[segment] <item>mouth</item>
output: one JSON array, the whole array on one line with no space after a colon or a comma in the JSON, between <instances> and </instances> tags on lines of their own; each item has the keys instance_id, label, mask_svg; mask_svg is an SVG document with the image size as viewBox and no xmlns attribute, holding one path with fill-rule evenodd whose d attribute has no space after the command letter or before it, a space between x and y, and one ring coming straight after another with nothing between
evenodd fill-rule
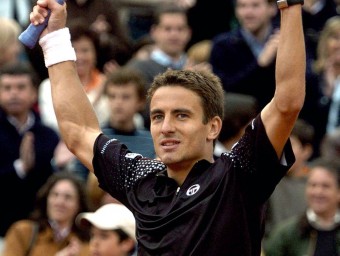
<instances>
[{"instance_id":1,"label":"mouth","mask_svg":"<svg viewBox=\"0 0 340 256\"><path fill-rule=\"evenodd\" d=\"M162 140L161 143L160 142L162 148L166 150L172 150L176 148L177 148L180 143L178 140L168 139L164 140Z\"/></svg>"}]
</instances>

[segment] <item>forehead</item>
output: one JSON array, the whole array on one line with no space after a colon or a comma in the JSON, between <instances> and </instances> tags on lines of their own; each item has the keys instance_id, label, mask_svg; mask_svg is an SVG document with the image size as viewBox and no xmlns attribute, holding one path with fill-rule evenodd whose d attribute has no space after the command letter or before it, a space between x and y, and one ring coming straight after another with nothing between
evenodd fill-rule
<instances>
[{"instance_id":1,"label":"forehead","mask_svg":"<svg viewBox=\"0 0 340 256\"><path fill-rule=\"evenodd\" d=\"M137 86L136 84L132 82L124 83L114 83L110 82L109 84L108 82L106 89L109 91L130 91L137 91Z\"/></svg>"},{"instance_id":2,"label":"forehead","mask_svg":"<svg viewBox=\"0 0 340 256\"><path fill-rule=\"evenodd\" d=\"M71 192L76 194L77 192L77 190L75 186L70 180L64 179L62 180L60 180L54 184L54 185L51 189L51 191L62 193L60 192Z\"/></svg>"},{"instance_id":3,"label":"forehead","mask_svg":"<svg viewBox=\"0 0 340 256\"><path fill-rule=\"evenodd\" d=\"M316 181L320 182L327 181L332 183L336 183L336 178L334 174L330 171L325 168L326 167L320 166L314 166L316 167L312 168L309 177L309 181Z\"/></svg>"},{"instance_id":4,"label":"forehead","mask_svg":"<svg viewBox=\"0 0 340 256\"><path fill-rule=\"evenodd\" d=\"M181 109L186 108L194 110L195 112L202 111L201 99L197 93L182 86L170 85L172 86L163 86L157 89L154 93L151 99L150 103L150 107L151 111L154 109L164 109L162 110L171 109Z\"/></svg>"},{"instance_id":5,"label":"forehead","mask_svg":"<svg viewBox=\"0 0 340 256\"><path fill-rule=\"evenodd\" d=\"M30 75L26 74L4 74L0 76L0 86L3 85L18 85L18 84L22 85L23 84L32 86L32 83Z\"/></svg>"},{"instance_id":6,"label":"forehead","mask_svg":"<svg viewBox=\"0 0 340 256\"><path fill-rule=\"evenodd\" d=\"M159 21L159 25L179 24L185 24L187 23L187 19L185 15L186 14L180 13L163 13L160 17Z\"/></svg>"}]
</instances>

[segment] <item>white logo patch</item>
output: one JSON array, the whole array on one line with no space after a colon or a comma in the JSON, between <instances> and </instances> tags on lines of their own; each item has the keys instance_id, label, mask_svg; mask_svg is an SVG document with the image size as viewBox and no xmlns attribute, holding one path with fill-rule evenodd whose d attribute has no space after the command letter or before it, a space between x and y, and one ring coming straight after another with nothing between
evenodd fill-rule
<instances>
[{"instance_id":1,"label":"white logo patch","mask_svg":"<svg viewBox=\"0 0 340 256\"><path fill-rule=\"evenodd\" d=\"M137 157L138 156L143 156L141 154L135 153L128 153L124 156L127 158L133 159Z\"/></svg>"},{"instance_id":2,"label":"white logo patch","mask_svg":"<svg viewBox=\"0 0 340 256\"><path fill-rule=\"evenodd\" d=\"M187 191L186 194L187 196L191 196L197 193L200 188L200 185L198 184L194 184L196 185L192 185Z\"/></svg>"}]
</instances>

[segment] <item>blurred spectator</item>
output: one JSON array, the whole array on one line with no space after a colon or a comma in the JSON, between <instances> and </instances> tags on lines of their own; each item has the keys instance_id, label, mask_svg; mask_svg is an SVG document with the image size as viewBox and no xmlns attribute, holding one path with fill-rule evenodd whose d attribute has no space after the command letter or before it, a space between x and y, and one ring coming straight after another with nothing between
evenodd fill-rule
<instances>
[{"instance_id":1,"label":"blurred spectator","mask_svg":"<svg viewBox=\"0 0 340 256\"><path fill-rule=\"evenodd\" d=\"M155 76L169 69L173 69L177 70L184 69L210 69L210 65L204 65L204 63L194 66L192 64L188 59L185 49L191 37L191 31L188 25L186 11L182 8L175 5L168 5L164 6L160 6L157 10L155 14L154 24L152 26L150 32L151 37L154 42L154 46L149 58L145 60L132 58L126 65L127 66L141 72L146 81L147 90L149 88ZM149 110L148 105L143 113L145 126L148 130L150 125Z\"/></svg>"},{"instance_id":2,"label":"blurred spectator","mask_svg":"<svg viewBox=\"0 0 340 256\"><path fill-rule=\"evenodd\" d=\"M338 15L340 15L340 0L332 0L335 2L336 6L336 10Z\"/></svg>"},{"instance_id":3,"label":"blurred spectator","mask_svg":"<svg viewBox=\"0 0 340 256\"><path fill-rule=\"evenodd\" d=\"M320 143L325 134L332 131L334 128L338 126L340 121L339 117L340 105L340 81L339 77L340 73L340 16L335 16L328 20L320 34L317 49L317 57L313 65L313 72L307 73L307 98L308 93L308 89L318 90L314 101L317 103L317 108L306 107L304 111L310 114L309 121L314 127L316 135L315 138L315 148L317 151L320 147Z\"/></svg>"},{"instance_id":4,"label":"blurred spectator","mask_svg":"<svg viewBox=\"0 0 340 256\"><path fill-rule=\"evenodd\" d=\"M109 59L107 58L114 59L120 65L122 65L131 57L132 43L129 37L127 28L125 26L122 22L119 13L119 8L114 1L110 0L67 0L67 9L68 13L67 26L74 22L74 20L81 19L84 24L93 31L97 33L99 40L98 62L97 65L101 71L103 66ZM110 57L106 57L107 54Z\"/></svg>"},{"instance_id":5,"label":"blurred spectator","mask_svg":"<svg viewBox=\"0 0 340 256\"><path fill-rule=\"evenodd\" d=\"M30 20L29 19L29 15L36 1L32 0L1 0L0 11L0 17L3 17L15 20L20 26L22 29L26 28L29 24Z\"/></svg>"},{"instance_id":6,"label":"blurred spectator","mask_svg":"<svg viewBox=\"0 0 340 256\"><path fill-rule=\"evenodd\" d=\"M277 49L279 38L279 32L274 28L272 20L277 12L276 2L272 0L236 0L235 10L235 14L240 26L229 32L219 34L213 40L210 58L210 62L214 73L220 77L225 91L250 95L256 98L258 102L260 110L270 101L275 89L275 62Z\"/></svg>"},{"instance_id":7,"label":"blurred spectator","mask_svg":"<svg viewBox=\"0 0 340 256\"><path fill-rule=\"evenodd\" d=\"M51 128L47 127L41 123L39 116L32 108L36 102L37 98L37 90L38 82L35 75L30 66L17 62L17 63L4 66L0 71L0 162L0 200L2 208L0 212L0 237L4 236L8 228L13 222L27 217L33 208L36 193L39 189L46 181L53 171L51 163L55 148L59 141L59 137Z\"/></svg>"},{"instance_id":8,"label":"blurred spectator","mask_svg":"<svg viewBox=\"0 0 340 256\"><path fill-rule=\"evenodd\" d=\"M90 255L111 256L126 256L133 255L136 250L137 243L135 233L135 219L131 211L123 205L118 203L111 203L102 206L94 212L87 212L81 213L77 216L76 223L81 227L90 227L91 232L90 245Z\"/></svg>"},{"instance_id":9,"label":"blurred spectator","mask_svg":"<svg viewBox=\"0 0 340 256\"><path fill-rule=\"evenodd\" d=\"M159 6L155 15L155 19L150 31L150 35L155 44L153 51L152 51L149 59L145 60L132 59L132 60L128 62L127 66L137 69L142 73L146 80L148 89L153 80L156 75L165 71L169 68L174 69L183 69L185 65L187 58L185 51L185 47L186 47L191 35L191 31L187 23L187 18L185 10L182 9L175 6Z\"/></svg>"},{"instance_id":10,"label":"blurred spectator","mask_svg":"<svg viewBox=\"0 0 340 256\"><path fill-rule=\"evenodd\" d=\"M81 212L89 211L86 191L81 180L68 171L63 172L59 172L51 176L37 194L36 205L29 219L19 221L14 223L7 232L5 239L5 246L3 256L24 256L28 255L35 256L49 255L62 256L89 256L89 251L88 244L89 234L78 227L75 223L76 216Z\"/></svg>"},{"instance_id":11,"label":"blurred spectator","mask_svg":"<svg viewBox=\"0 0 340 256\"><path fill-rule=\"evenodd\" d=\"M0 53L1 51L0 58L0 67L6 64L18 61L27 61L27 57L19 40L18 41L18 37L21 31L21 27L15 20L8 18L0 17Z\"/></svg>"},{"instance_id":12,"label":"blurred spectator","mask_svg":"<svg viewBox=\"0 0 340 256\"><path fill-rule=\"evenodd\" d=\"M218 157L224 152L230 151L232 147L241 137L244 133L246 127L256 115L258 112L258 106L257 102L255 98L249 95L238 94L234 93L226 93L224 100L224 115L221 132L215 146L214 153L215 157Z\"/></svg>"},{"instance_id":13,"label":"blurred spectator","mask_svg":"<svg viewBox=\"0 0 340 256\"><path fill-rule=\"evenodd\" d=\"M327 20L332 17L337 15L336 6L334 0L305 0L304 2L302 15L304 30L306 37L306 46L308 62L308 67L311 61L315 60L316 56L316 49L321 30L322 30Z\"/></svg>"},{"instance_id":14,"label":"blurred spectator","mask_svg":"<svg viewBox=\"0 0 340 256\"><path fill-rule=\"evenodd\" d=\"M306 211L301 215L297 215L279 223L270 234L268 242L264 248L265 256L288 256L317 255L332 256L339 255L340 249L340 213L339 209L340 195L340 167L338 159L328 160L319 158L312 161L305 189L305 196L308 206Z\"/></svg>"},{"instance_id":15,"label":"blurred spectator","mask_svg":"<svg viewBox=\"0 0 340 256\"><path fill-rule=\"evenodd\" d=\"M274 226L284 220L296 215L302 214L305 210L307 205L305 198L305 188L308 174L310 170L309 165L313 152L314 129L310 124L301 119L298 119L292 131L290 138L294 154L296 159L295 162L287 173L276 187L268 201L268 207L266 219L266 236L270 233Z\"/></svg>"},{"instance_id":16,"label":"blurred spectator","mask_svg":"<svg viewBox=\"0 0 340 256\"><path fill-rule=\"evenodd\" d=\"M96 33L98 38L97 59L96 65L100 71L104 72L104 66L108 61L115 62L119 65L123 65L131 56L132 46L126 29L121 21L115 1L109 0L67 0L67 8L68 14L67 25L68 27L75 23L82 23L87 28ZM44 65L42 52L40 47L36 46L31 50L27 49L31 60L42 79L48 78L47 68Z\"/></svg>"}]
</instances>

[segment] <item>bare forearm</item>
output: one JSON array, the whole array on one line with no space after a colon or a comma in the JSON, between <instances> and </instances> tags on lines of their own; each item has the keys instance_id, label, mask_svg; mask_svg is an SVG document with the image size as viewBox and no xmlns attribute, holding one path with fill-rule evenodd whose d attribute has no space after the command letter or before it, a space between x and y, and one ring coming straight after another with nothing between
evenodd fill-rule
<instances>
[{"instance_id":1,"label":"bare forearm","mask_svg":"<svg viewBox=\"0 0 340 256\"><path fill-rule=\"evenodd\" d=\"M100 131L97 119L91 103L90 103L76 72L75 64L71 61L67 61L52 66L48 68L50 78L52 86L52 93L53 103L58 122L59 127L62 137L67 145L71 147L73 143L77 143L82 139L83 131L87 130Z\"/></svg>"},{"instance_id":2,"label":"bare forearm","mask_svg":"<svg viewBox=\"0 0 340 256\"><path fill-rule=\"evenodd\" d=\"M290 109L294 107L300 109L303 104L305 92L305 76L306 64L305 45L303 33L301 13L301 5L295 5L281 10L281 18L280 41L277 54L276 73L276 95L279 101L289 105Z\"/></svg>"}]
</instances>

